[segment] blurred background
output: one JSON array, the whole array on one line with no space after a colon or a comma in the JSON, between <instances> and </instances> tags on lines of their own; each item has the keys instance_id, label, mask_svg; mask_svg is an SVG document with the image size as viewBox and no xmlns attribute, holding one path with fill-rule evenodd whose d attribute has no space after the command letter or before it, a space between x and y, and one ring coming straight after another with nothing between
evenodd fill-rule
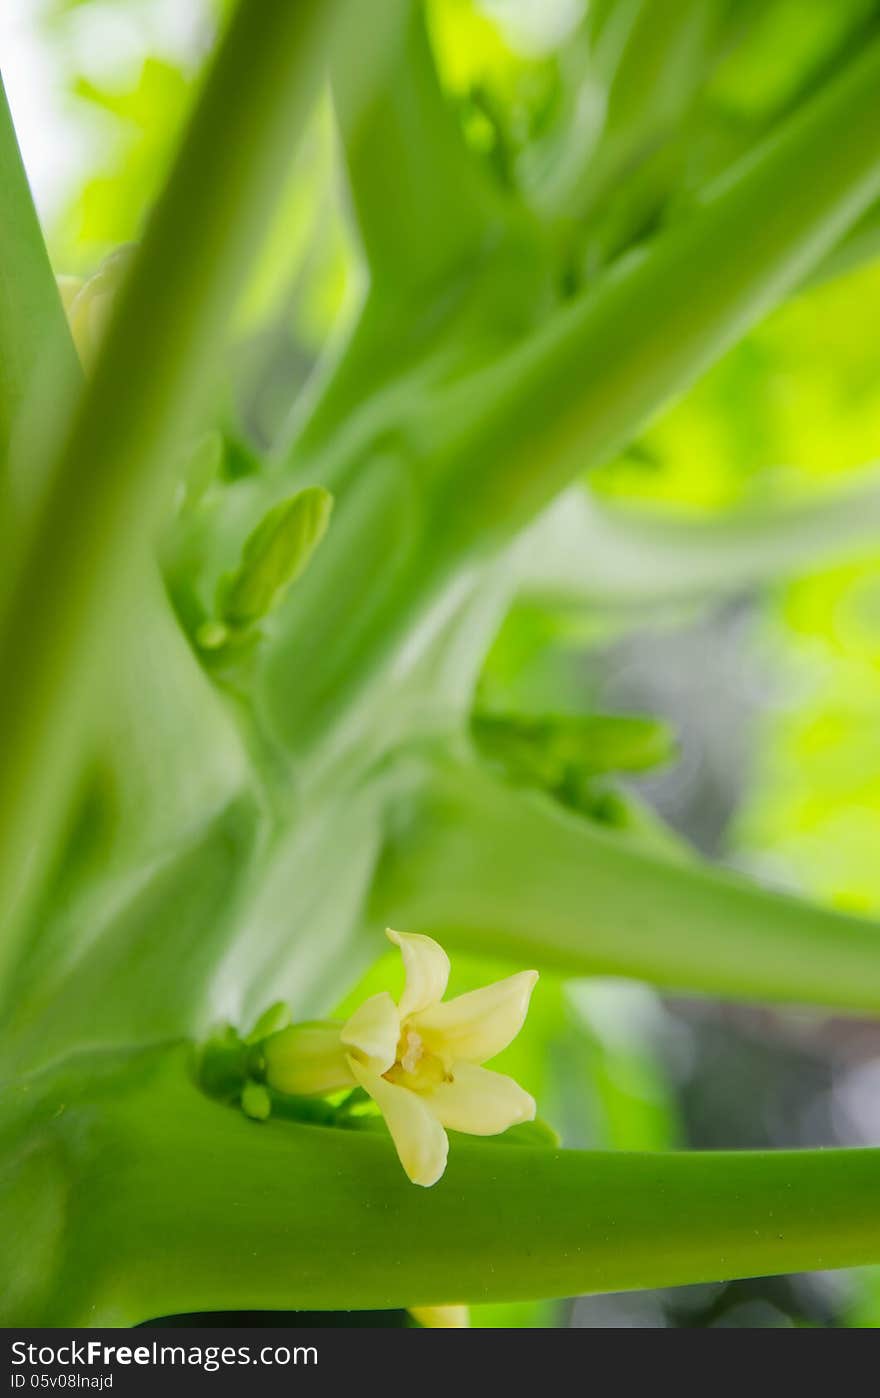
<instances>
[{"instance_id":1,"label":"blurred background","mask_svg":"<svg viewBox=\"0 0 880 1398\"><path fill-rule=\"evenodd\" d=\"M694 595L661 587L633 596L517 606L502 626L480 684L484 705L542 713L549 708L660 715L675 733L676 756L655 772L625 780L703 854L767 882L854 911L880 915L880 512L876 540L776 570L771 564ZM544 979L530 1026L508 1060L569 1146L641 1149L857 1145L880 1142L880 1025L849 1018L666 996L626 982L549 983ZM703 522L817 500L844 480L867 480L880 454L880 260L810 286L752 333L622 455L591 476L590 489L611 508L637 507L660 520ZM87 275L119 244L135 240L168 162L224 7L213 0L5 0L0 11L0 58L23 151L57 272ZM245 453L269 441L324 347L345 325L363 284L328 104L319 110L238 316L224 412ZM505 180L558 109L567 64L585 23L585 0L431 0L431 30L443 81L468 139ZM880 1272L815 1274L474 1311L475 1324L593 1327L872 1327L880 1323ZM715 145L751 122L770 123L875 16L868 0L774 0L740 7L752 17L713 71L705 98ZM485 965L463 969L460 985L485 979Z\"/></svg>"}]
</instances>

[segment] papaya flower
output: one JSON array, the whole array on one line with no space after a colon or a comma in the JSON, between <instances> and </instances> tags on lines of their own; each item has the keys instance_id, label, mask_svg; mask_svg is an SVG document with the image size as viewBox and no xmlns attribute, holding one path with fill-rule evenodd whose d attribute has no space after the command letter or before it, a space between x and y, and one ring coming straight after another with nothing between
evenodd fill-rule
<instances>
[{"instance_id":1,"label":"papaya flower","mask_svg":"<svg viewBox=\"0 0 880 1398\"><path fill-rule=\"evenodd\" d=\"M480 989L443 1001L451 967L445 951L430 937L387 930L387 936L402 952L406 984L398 1004L386 991L369 997L343 1024L320 1023L293 1025L269 1037L262 1046L266 1081L275 1091L295 1095L326 1094L347 1086L360 1086L374 1101L385 1120L404 1170L413 1183L427 1187L436 1183L445 1171L448 1149L447 1129L477 1136L497 1135L515 1124L535 1119L535 1100L511 1078L483 1067L515 1038L524 1021L538 972L524 971Z\"/></svg>"},{"instance_id":2,"label":"papaya flower","mask_svg":"<svg viewBox=\"0 0 880 1398\"><path fill-rule=\"evenodd\" d=\"M465 1305L446 1305L444 1306L418 1307L409 1307L409 1313L422 1328L470 1328L470 1308Z\"/></svg>"},{"instance_id":3,"label":"papaya flower","mask_svg":"<svg viewBox=\"0 0 880 1398\"><path fill-rule=\"evenodd\" d=\"M112 313L122 280L131 263L135 249L133 244L123 244L108 255L93 275L85 279L63 275L57 278L58 289L67 317L72 337L82 362L88 367L92 364Z\"/></svg>"}]
</instances>

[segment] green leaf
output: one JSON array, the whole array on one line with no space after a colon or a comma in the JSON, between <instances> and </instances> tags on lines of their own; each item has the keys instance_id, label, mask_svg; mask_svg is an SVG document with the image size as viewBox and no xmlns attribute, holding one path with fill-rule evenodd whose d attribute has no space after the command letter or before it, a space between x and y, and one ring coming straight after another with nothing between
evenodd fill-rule
<instances>
[{"instance_id":1,"label":"green leaf","mask_svg":"<svg viewBox=\"0 0 880 1398\"><path fill-rule=\"evenodd\" d=\"M641 772L669 760L674 751L674 739L667 725L659 720L647 717L592 714L534 717L477 713L471 720L471 731L478 749L483 756L498 763L515 779L556 791L576 777L583 778L614 772Z\"/></svg>"},{"instance_id":2,"label":"green leaf","mask_svg":"<svg viewBox=\"0 0 880 1398\"><path fill-rule=\"evenodd\" d=\"M20 413L33 399L37 378L44 389L52 380L48 371L77 379L78 366L18 146L3 85L0 80L0 186L3 190L3 205L0 220L0 483L5 489L10 447L20 428ZM9 523L10 499L5 496L2 512L4 526Z\"/></svg>"}]
</instances>

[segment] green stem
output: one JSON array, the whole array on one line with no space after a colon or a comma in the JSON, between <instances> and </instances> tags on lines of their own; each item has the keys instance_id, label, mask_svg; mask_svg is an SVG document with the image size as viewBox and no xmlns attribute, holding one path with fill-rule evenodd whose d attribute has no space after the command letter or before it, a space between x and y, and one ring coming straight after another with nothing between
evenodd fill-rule
<instances>
[{"instance_id":1,"label":"green stem","mask_svg":"<svg viewBox=\"0 0 880 1398\"><path fill-rule=\"evenodd\" d=\"M682 392L705 368L796 286L880 195L880 42L874 42L834 81L713 188L689 216L642 251L620 261L594 291L558 313L530 340L464 384L452 387L435 409L438 423L458 423L457 438L437 451L438 517L458 518L457 529L477 544L494 528L508 533L532 516L578 472L605 459L630 437L673 395ZM453 508L466 493L467 512Z\"/></svg>"},{"instance_id":2,"label":"green stem","mask_svg":"<svg viewBox=\"0 0 880 1398\"><path fill-rule=\"evenodd\" d=\"M0 1200L6 1256L14 1259L3 1323L125 1325L162 1314L209 1309L348 1309L538 1298L880 1263L880 1150L843 1150L676 1154L570 1152L453 1138L447 1175L429 1191L407 1183L385 1131L344 1130L276 1120L261 1125L201 1095L188 1081L185 1049L136 1056L118 1079L104 1061L83 1088L82 1065L44 1094L24 1152L5 1158ZM20 1264L36 1253L43 1270Z\"/></svg>"},{"instance_id":3,"label":"green stem","mask_svg":"<svg viewBox=\"0 0 880 1398\"><path fill-rule=\"evenodd\" d=\"M222 349L224 328L283 181L297 133L302 131L343 6L326 0L267 0L256 6L244 0L219 49L169 181L155 212L99 357L51 476L45 505L23 543L5 610L0 616L0 671L17 679L0 690L0 908L7 931L41 874L76 774L82 736L97 698L94 687L115 629L119 627L179 455L185 450Z\"/></svg>"},{"instance_id":4,"label":"green stem","mask_svg":"<svg viewBox=\"0 0 880 1398\"><path fill-rule=\"evenodd\" d=\"M455 113L440 84L420 0L387 0L382 7L384 54L365 57L362 67L376 76L367 98L345 65L333 73L333 87L358 236L365 256L368 286L360 313L338 355L321 367L312 393L296 406L276 454L281 461L313 462L317 453L365 403L372 415L380 392L388 386L405 400L412 396L406 380L431 377L431 360L461 356L476 317L482 334L494 319L496 333L506 337L533 322L536 305L545 305L550 270L542 230L526 207L493 182L464 139ZM493 294L500 266L502 287Z\"/></svg>"},{"instance_id":5,"label":"green stem","mask_svg":"<svg viewBox=\"0 0 880 1398\"><path fill-rule=\"evenodd\" d=\"M845 275L874 260L880 253L880 206L874 204L850 231L817 266L806 280L805 286L820 285L838 276Z\"/></svg>"},{"instance_id":6,"label":"green stem","mask_svg":"<svg viewBox=\"0 0 880 1398\"><path fill-rule=\"evenodd\" d=\"M741 998L809 1004L876 1013L880 1010L880 931L877 924L769 891L707 865L664 858L625 836L571 813L540 793L510 787L481 769L449 768L437 774L413 809L403 813L374 887L372 914L376 922L430 933L451 947L556 969L568 975L598 974L634 977L665 988Z\"/></svg>"},{"instance_id":7,"label":"green stem","mask_svg":"<svg viewBox=\"0 0 880 1398\"><path fill-rule=\"evenodd\" d=\"M389 482L388 528L410 508L406 547L392 553L396 576L381 557L372 575L352 575L352 559L372 554L383 539L370 529L362 546L340 539L347 504L340 490L336 520L338 550L326 545L281 621L266 661L264 715L279 745L295 751L363 700L365 682L405 648L406 638L425 633L424 619L451 591L464 561L503 545L583 469L604 459L794 287L880 194L880 46L878 41L664 236L611 271L597 287L484 367L389 393L340 426L335 450L362 491L377 470L369 455L394 458L398 487ZM347 619L344 628L323 614L327 604Z\"/></svg>"},{"instance_id":8,"label":"green stem","mask_svg":"<svg viewBox=\"0 0 880 1398\"><path fill-rule=\"evenodd\" d=\"M359 102L347 72L334 86L356 218L372 281L398 297L438 283L450 269L472 259L511 214L462 138L458 122L440 86L425 25L423 6L413 0L385 0L385 8L396 12L396 32L391 39L395 51L366 102Z\"/></svg>"},{"instance_id":9,"label":"green stem","mask_svg":"<svg viewBox=\"0 0 880 1398\"><path fill-rule=\"evenodd\" d=\"M526 596L552 602L578 602L608 606L655 606L694 599L704 599L786 580L837 562L877 556L880 538L880 473L873 469L845 480L842 487L813 498L762 508L748 504L717 517L702 518L607 504L576 488L561 498L525 537L518 555L520 586Z\"/></svg>"},{"instance_id":10,"label":"green stem","mask_svg":"<svg viewBox=\"0 0 880 1398\"><path fill-rule=\"evenodd\" d=\"M594 6L588 10L579 34L565 46L579 69L571 90L558 151L535 190L536 203L546 214L587 221L620 181L639 167L645 157L666 143L687 117L721 41L725 4L714 0L635 0L606 14L597 34L589 32Z\"/></svg>"}]
</instances>

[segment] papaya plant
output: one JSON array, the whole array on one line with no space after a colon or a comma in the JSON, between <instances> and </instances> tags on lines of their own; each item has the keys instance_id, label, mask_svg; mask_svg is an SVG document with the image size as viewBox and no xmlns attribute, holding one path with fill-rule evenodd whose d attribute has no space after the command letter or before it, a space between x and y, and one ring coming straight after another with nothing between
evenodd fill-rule
<instances>
[{"instance_id":1,"label":"papaya plant","mask_svg":"<svg viewBox=\"0 0 880 1398\"><path fill-rule=\"evenodd\" d=\"M567 1150L546 1103L482 1063L558 1014L561 981L608 975L703 995L875 1014L880 1010L880 928L870 919L766 888L705 861L615 779L676 758L673 734L652 717L498 709L481 683L486 657L514 606L562 597L594 612L662 596L694 603L871 550L879 509L875 474L814 499L700 517L642 512L593 488L589 480L771 312L803 290L868 262L880 245L880 8L867 2L824 6L778 91L762 91L747 62L755 32L787 9L723 0L592 0L558 52L551 97L539 91L519 122L478 84L463 91L438 64L437 11L414 0L239 0L211 55L164 185L139 238L81 284L55 277L5 102L0 107L0 868L0 1218L4 1242L0 1310L5 1325L125 1325L191 1311L436 1308L880 1263L880 1149L725 1152ZM234 316L301 147L329 95L350 230L364 268L362 298L267 443L230 418L226 388ZM446 1000L447 953L497 967L488 987ZM725 83L742 52L756 99L725 118ZM385 928L407 962L403 997L387 993Z\"/></svg>"}]
</instances>

